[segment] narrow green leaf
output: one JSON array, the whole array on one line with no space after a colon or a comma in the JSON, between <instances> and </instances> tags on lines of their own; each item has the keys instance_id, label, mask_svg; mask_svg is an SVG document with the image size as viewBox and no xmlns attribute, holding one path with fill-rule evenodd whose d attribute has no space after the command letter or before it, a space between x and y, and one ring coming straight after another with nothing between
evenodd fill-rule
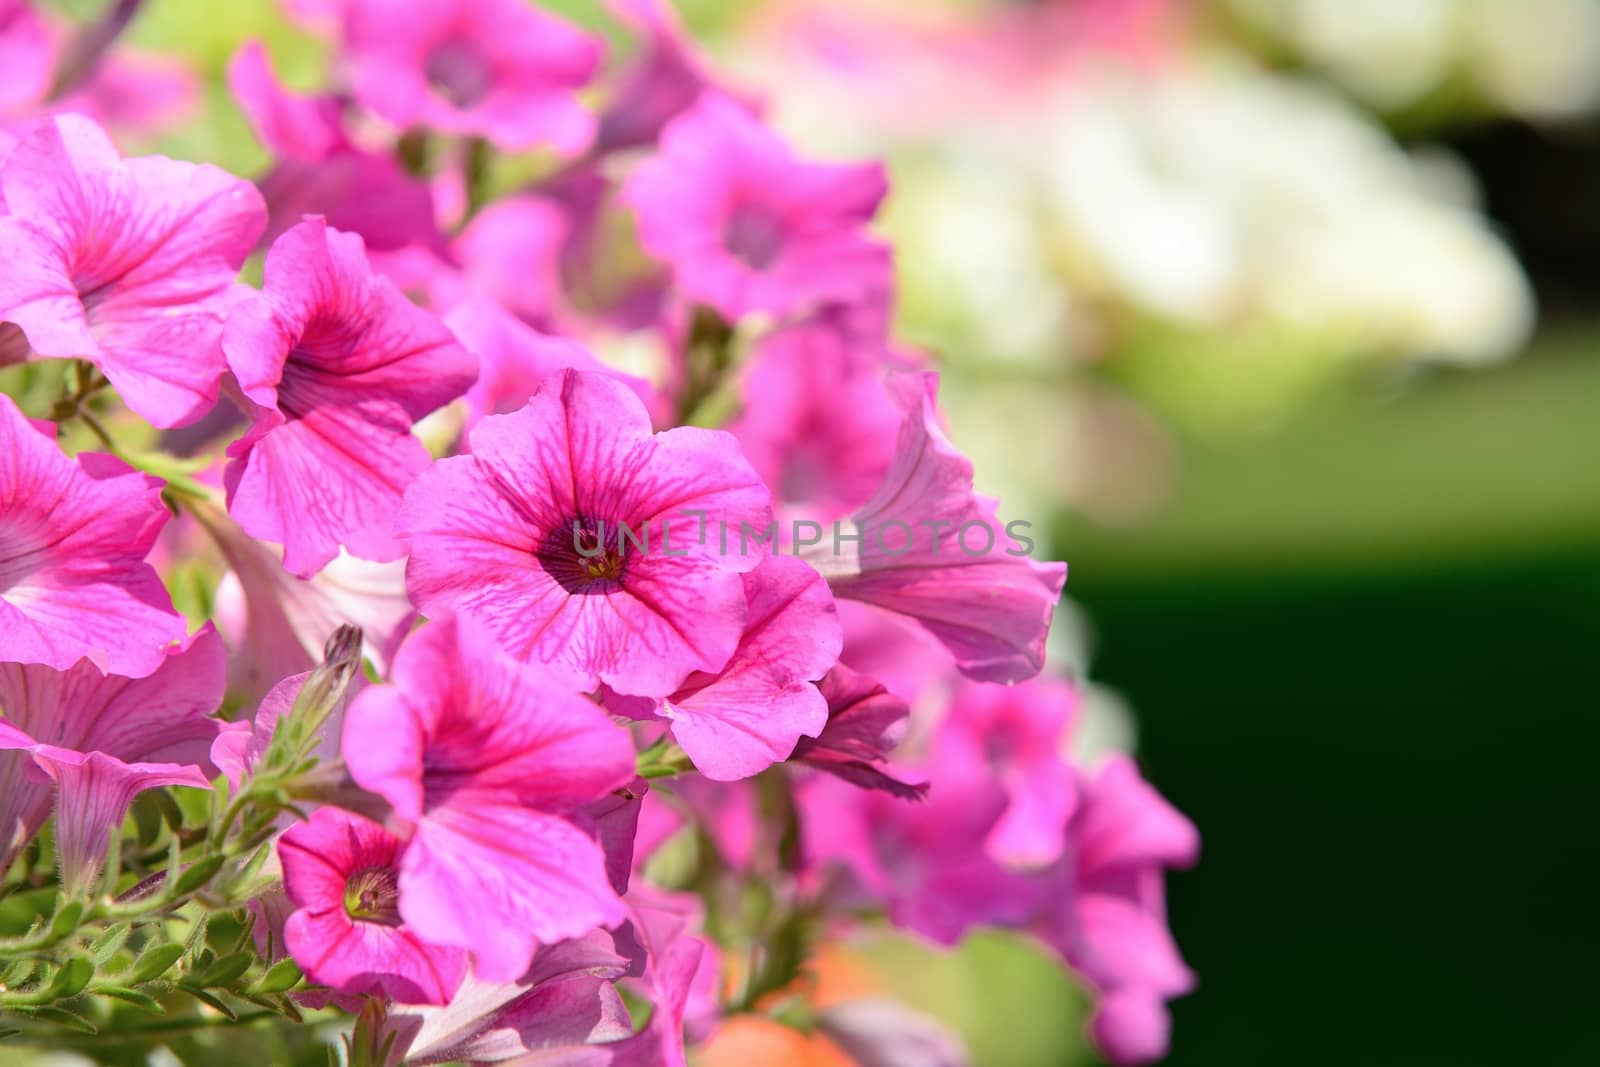
<instances>
[{"instance_id":1,"label":"narrow green leaf","mask_svg":"<svg viewBox=\"0 0 1600 1067\"><path fill-rule=\"evenodd\" d=\"M231 1021L236 1021L238 1017L236 1012L221 999L203 989L184 984L180 987L187 993L223 1014Z\"/></svg>"},{"instance_id":2,"label":"narrow green leaf","mask_svg":"<svg viewBox=\"0 0 1600 1067\"><path fill-rule=\"evenodd\" d=\"M199 984L206 987L223 987L230 986L245 974L255 959L253 952L237 952L218 959L203 970L198 977Z\"/></svg>"},{"instance_id":3,"label":"narrow green leaf","mask_svg":"<svg viewBox=\"0 0 1600 1067\"><path fill-rule=\"evenodd\" d=\"M293 960L286 958L273 965L252 987L252 992L261 993L277 993L284 992L292 988L301 980L302 972Z\"/></svg>"},{"instance_id":4,"label":"narrow green leaf","mask_svg":"<svg viewBox=\"0 0 1600 1067\"><path fill-rule=\"evenodd\" d=\"M68 902L57 908L50 925L51 934L52 938L64 938L71 934L76 928L85 908L84 902L75 900Z\"/></svg>"},{"instance_id":5,"label":"narrow green leaf","mask_svg":"<svg viewBox=\"0 0 1600 1067\"><path fill-rule=\"evenodd\" d=\"M137 985L156 979L165 973L184 954L184 946L174 943L160 943L148 947L139 957L132 968L123 978L128 985Z\"/></svg>"},{"instance_id":6,"label":"narrow green leaf","mask_svg":"<svg viewBox=\"0 0 1600 1067\"><path fill-rule=\"evenodd\" d=\"M82 991L94 977L95 969L94 963L88 957L74 956L62 963L41 997L41 1000L62 1000L69 999Z\"/></svg>"},{"instance_id":7,"label":"narrow green leaf","mask_svg":"<svg viewBox=\"0 0 1600 1067\"><path fill-rule=\"evenodd\" d=\"M152 1014L163 1014L164 1010L159 1002L154 998L145 993L127 987L114 985L97 987L92 990L94 993L112 997L130 1004L142 1010Z\"/></svg>"},{"instance_id":8,"label":"narrow green leaf","mask_svg":"<svg viewBox=\"0 0 1600 1067\"><path fill-rule=\"evenodd\" d=\"M104 966L119 951L126 942L131 931L131 923L119 922L109 927L91 942L89 949L92 958L97 965Z\"/></svg>"},{"instance_id":9,"label":"narrow green leaf","mask_svg":"<svg viewBox=\"0 0 1600 1067\"><path fill-rule=\"evenodd\" d=\"M185 895L202 887L215 875L225 862L226 857L219 855L211 855L197 861L184 869L177 879L171 892L174 897Z\"/></svg>"},{"instance_id":10,"label":"narrow green leaf","mask_svg":"<svg viewBox=\"0 0 1600 1067\"><path fill-rule=\"evenodd\" d=\"M98 1028L87 1019L71 1011L58 1007L51 1006L34 1009L30 1012L34 1017L47 1020L89 1034L98 1034Z\"/></svg>"}]
</instances>

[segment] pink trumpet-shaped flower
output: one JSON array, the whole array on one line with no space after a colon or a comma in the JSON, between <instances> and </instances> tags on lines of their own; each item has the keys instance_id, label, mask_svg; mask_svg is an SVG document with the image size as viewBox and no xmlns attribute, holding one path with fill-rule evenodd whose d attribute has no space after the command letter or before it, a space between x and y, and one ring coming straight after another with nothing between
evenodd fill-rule
<instances>
[{"instance_id":1,"label":"pink trumpet-shaped flower","mask_svg":"<svg viewBox=\"0 0 1600 1067\"><path fill-rule=\"evenodd\" d=\"M409 490L396 530L411 542L407 584L423 612L455 611L476 620L517 658L570 671L584 690L604 684L621 694L660 697L676 691L693 671L720 671L733 655L745 626L746 598L740 575L759 564L759 549L740 551L741 526L762 530L770 520L769 496L729 434L682 427L653 436L647 412L627 386L607 375L564 370L546 379L526 406L513 414L485 418L469 434L471 454L436 462Z\"/></svg>"},{"instance_id":2,"label":"pink trumpet-shaped flower","mask_svg":"<svg viewBox=\"0 0 1600 1067\"><path fill-rule=\"evenodd\" d=\"M564 155L574 155L586 147L593 136L595 121L574 96L594 76L602 51L600 42L567 22L518 0L438 0L420 5L408 0L351 0L345 12L344 48L350 60L356 95L362 104L397 126L419 124L446 133L482 136L502 149L515 150L547 145Z\"/></svg>"},{"instance_id":3,"label":"pink trumpet-shaped flower","mask_svg":"<svg viewBox=\"0 0 1600 1067\"><path fill-rule=\"evenodd\" d=\"M165 646L185 636L186 624L175 612L156 572L144 560L170 515L160 501L160 483L103 454L83 453L74 461L61 452L48 432L25 419L10 398L0 394L0 657L67 670L86 657L106 672L132 677L147 675L162 665Z\"/></svg>"},{"instance_id":4,"label":"pink trumpet-shaped flower","mask_svg":"<svg viewBox=\"0 0 1600 1067\"><path fill-rule=\"evenodd\" d=\"M0 779L0 869L4 868L47 818L53 794L57 804L56 834L64 884L71 893L87 889L99 871L111 830L119 827L134 796L144 789L172 785L206 788L213 770L208 755L220 723L212 715L221 703L225 674L225 652L216 633L207 626L168 654L153 673L138 679L104 674L86 660L65 671L35 664L0 663L0 750ZM27 773L27 757L54 785Z\"/></svg>"},{"instance_id":5,"label":"pink trumpet-shaped flower","mask_svg":"<svg viewBox=\"0 0 1600 1067\"><path fill-rule=\"evenodd\" d=\"M160 428L195 422L214 405L224 361L219 343L224 316L236 293L236 274L265 225L265 208L253 185L215 168L156 156L122 160L103 131L90 120L70 113L42 123L13 149L0 172L0 188L10 213L0 219L0 318L22 332L33 358L83 358L99 367L130 408ZM6 347L5 327L0 324L0 347Z\"/></svg>"},{"instance_id":6,"label":"pink trumpet-shaped flower","mask_svg":"<svg viewBox=\"0 0 1600 1067\"><path fill-rule=\"evenodd\" d=\"M865 231L887 190L884 169L876 164L832 165L803 162L780 138L733 100L709 91L662 131L659 155L641 164L625 185L623 195L637 215L641 242L649 253L671 266L677 287L687 299L710 306L732 321L755 311L784 316L829 303L852 302L868 298L889 285L890 259L887 247Z\"/></svg>"},{"instance_id":7,"label":"pink trumpet-shaped flower","mask_svg":"<svg viewBox=\"0 0 1600 1067\"><path fill-rule=\"evenodd\" d=\"M1071 684L1053 679L1037 678L1016 686L964 683L951 695L951 708L936 734L938 780L942 786L957 790L996 778L1007 796L1007 807L987 836L986 846L995 859L1012 867L1042 867L1054 861L1062 852L1065 828L1076 803L1074 774L1062 754L1079 705L1079 693Z\"/></svg>"},{"instance_id":8,"label":"pink trumpet-shaped flower","mask_svg":"<svg viewBox=\"0 0 1600 1067\"><path fill-rule=\"evenodd\" d=\"M293 826L278 841L286 893L296 909L288 918L283 931L287 949L309 978L346 994L377 993L402 1003L445 1004L453 997L466 972L466 953L461 949L427 944L401 919L399 873L401 842L376 823L329 806L316 809L308 822Z\"/></svg>"},{"instance_id":9,"label":"pink trumpet-shaped flower","mask_svg":"<svg viewBox=\"0 0 1600 1067\"><path fill-rule=\"evenodd\" d=\"M862 788L881 790L903 799L920 799L929 791L927 782L908 781L899 773L891 774L887 761L890 750L910 714L907 704L887 691L882 684L841 664L831 669L818 685L828 707L827 724L815 738L800 738L790 759L828 772Z\"/></svg>"},{"instance_id":10,"label":"pink trumpet-shaped flower","mask_svg":"<svg viewBox=\"0 0 1600 1067\"><path fill-rule=\"evenodd\" d=\"M633 60L624 79L600 117L595 149L597 153L621 151L654 143L665 125L692 105L714 82L688 39L669 0L606 0L607 9L642 37L638 56Z\"/></svg>"},{"instance_id":11,"label":"pink trumpet-shaped flower","mask_svg":"<svg viewBox=\"0 0 1600 1067\"><path fill-rule=\"evenodd\" d=\"M271 215L264 240L271 242L312 214L322 214L335 229L360 235L371 250L393 250L414 244L433 249L445 244L434 218L431 194L425 183L407 173L391 155L374 153L354 143L345 131L339 101L331 96L304 96L287 91L277 80L260 43L246 44L230 61L226 75L230 92L249 120L259 141L277 157L270 171L258 181Z\"/></svg>"},{"instance_id":12,"label":"pink trumpet-shaped flower","mask_svg":"<svg viewBox=\"0 0 1600 1067\"><path fill-rule=\"evenodd\" d=\"M607 1062L598 1051L592 1061L576 1050L629 1037L632 1032L627 1010L612 981L626 972L629 962L617 953L611 936L599 930L582 937L540 948L526 973L513 982L491 983L470 975L445 1008L416 1008L390 1013L385 1028L397 1035L397 1052L407 1064L419 1065L466 1061L474 1063L501 1062L528 1056L536 1063L544 1056L552 1062L579 1065Z\"/></svg>"},{"instance_id":13,"label":"pink trumpet-shaped flower","mask_svg":"<svg viewBox=\"0 0 1600 1067\"><path fill-rule=\"evenodd\" d=\"M598 706L554 681L538 668L516 662L495 647L489 636L463 618L432 622L408 638L394 661L391 684L364 690L347 712L342 751L355 782L387 799L408 831L399 873L400 913L408 925L429 942L469 949L477 976L487 981L513 981L526 970L537 946L569 938L623 919L622 903L608 881L603 849L572 821L581 808L634 779L632 740Z\"/></svg>"},{"instance_id":14,"label":"pink trumpet-shaped flower","mask_svg":"<svg viewBox=\"0 0 1600 1067\"><path fill-rule=\"evenodd\" d=\"M1065 563L1038 563L1027 556L1033 542L1021 536L1028 524L1001 524L994 501L974 494L972 464L953 447L940 428L935 403L936 374L898 374L888 384L904 415L894 459L876 494L851 516L861 541L845 543L849 552L831 552L826 538L805 555L827 576L836 595L876 605L915 620L947 646L964 676L980 681L1015 682L1035 675L1043 664L1044 644L1053 612L1067 575Z\"/></svg>"},{"instance_id":15,"label":"pink trumpet-shaped flower","mask_svg":"<svg viewBox=\"0 0 1600 1067\"><path fill-rule=\"evenodd\" d=\"M239 306L229 318L222 342L231 368L253 409L254 423L246 436L230 447L226 476L230 513L250 535L285 545L284 567L300 577L311 577L336 556L341 545L360 558L385 562L404 553L390 531L406 486L430 462L427 450L410 432L415 421L462 394L476 378L476 363L434 315L410 303L387 279L372 273L359 237L328 229L320 218L310 218L276 241L266 260L264 292Z\"/></svg>"},{"instance_id":16,"label":"pink trumpet-shaped flower","mask_svg":"<svg viewBox=\"0 0 1600 1067\"><path fill-rule=\"evenodd\" d=\"M14 108L23 108L41 99L48 90L55 68L56 49L48 27L26 0L0 0L0 121Z\"/></svg>"},{"instance_id":17,"label":"pink trumpet-shaped flower","mask_svg":"<svg viewBox=\"0 0 1600 1067\"><path fill-rule=\"evenodd\" d=\"M821 576L793 557L772 556L744 576L748 610L743 636L732 658L718 673L695 672L676 693L660 701L620 701L615 707L629 714L652 713L670 721L673 735L701 773L714 781L731 781L750 777L789 756L801 738L815 738L828 722L828 705L816 682L837 661L842 645L842 632L833 598Z\"/></svg>"}]
</instances>

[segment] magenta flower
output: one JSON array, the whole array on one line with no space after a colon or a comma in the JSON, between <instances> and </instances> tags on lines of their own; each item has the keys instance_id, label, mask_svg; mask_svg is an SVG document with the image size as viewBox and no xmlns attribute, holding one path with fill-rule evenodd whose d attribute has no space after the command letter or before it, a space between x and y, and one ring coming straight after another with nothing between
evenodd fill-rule
<instances>
[{"instance_id":1,"label":"magenta flower","mask_svg":"<svg viewBox=\"0 0 1600 1067\"><path fill-rule=\"evenodd\" d=\"M1190 867L1199 855L1199 836L1193 824L1144 781L1130 758L1116 756L1084 783L1080 807L1069 828L1067 854L1042 880L1046 886L1044 922L1034 928L1097 990L1097 1005L1090 1032L1112 1063L1126 1065L1154 1063L1166 1055L1171 1021L1164 1001L1193 990L1196 978L1183 961L1165 923L1164 869Z\"/></svg>"},{"instance_id":2,"label":"magenta flower","mask_svg":"<svg viewBox=\"0 0 1600 1067\"><path fill-rule=\"evenodd\" d=\"M740 551L741 525L762 531L770 520L769 496L728 433L681 427L654 436L644 407L627 386L606 375L564 370L545 380L526 407L513 414L485 418L470 433L471 454L437 462L412 486L396 528L411 544L407 583L422 612L456 611L476 619L517 658L570 671L585 690L603 684L624 695L661 697L676 691L693 671L721 671L735 651L744 629L747 601L740 575L759 563L759 549Z\"/></svg>"},{"instance_id":3,"label":"magenta flower","mask_svg":"<svg viewBox=\"0 0 1600 1067\"><path fill-rule=\"evenodd\" d=\"M832 522L868 502L890 469L904 415L886 390L883 363L849 333L837 315L826 315L780 329L763 338L740 384L745 409L730 428L757 470L786 509L809 518Z\"/></svg>"},{"instance_id":4,"label":"magenta flower","mask_svg":"<svg viewBox=\"0 0 1600 1067\"><path fill-rule=\"evenodd\" d=\"M567 22L518 0L440 0L420 5L407 0L350 0L345 13L344 41L359 102L397 126L423 125L442 132L482 136L501 149L516 150L548 145L564 156L583 151L594 135L594 117L581 107L574 94L594 76L602 51L600 42Z\"/></svg>"},{"instance_id":5,"label":"magenta flower","mask_svg":"<svg viewBox=\"0 0 1600 1067\"><path fill-rule=\"evenodd\" d=\"M713 79L688 39L669 0L605 0L609 11L642 38L637 55L600 117L595 146L596 154L622 151L655 143L665 125L696 102L703 92L713 86Z\"/></svg>"},{"instance_id":6,"label":"magenta flower","mask_svg":"<svg viewBox=\"0 0 1600 1067\"><path fill-rule=\"evenodd\" d=\"M523 407L547 378L564 369L610 375L625 383L647 405L654 396L648 382L608 369L575 340L539 332L492 301L480 296L464 300L444 315L444 322L478 360L480 376L466 395L469 429L488 415L508 414Z\"/></svg>"},{"instance_id":7,"label":"magenta flower","mask_svg":"<svg viewBox=\"0 0 1600 1067\"><path fill-rule=\"evenodd\" d=\"M364 690L347 713L342 751L357 784L386 798L409 830L399 873L400 912L409 927L430 942L469 949L477 976L487 981L513 981L526 971L536 946L570 938L623 919L622 903L609 883L603 849L571 820L579 809L634 779L632 740L598 706L558 684L539 669L511 660L468 620L436 621L411 635L394 662L391 684Z\"/></svg>"},{"instance_id":8,"label":"magenta flower","mask_svg":"<svg viewBox=\"0 0 1600 1067\"><path fill-rule=\"evenodd\" d=\"M615 709L637 717L658 716L671 722L671 733L703 776L721 782L748 778L788 757L801 737L816 737L828 721L827 703L815 683L837 661L843 639L835 605L825 582L809 566L791 557L772 556L743 577L749 606L743 634L735 654L719 672L694 672L675 693L658 702L621 697L609 702Z\"/></svg>"},{"instance_id":9,"label":"magenta flower","mask_svg":"<svg viewBox=\"0 0 1600 1067\"><path fill-rule=\"evenodd\" d=\"M387 279L372 274L359 237L328 229L320 218L310 218L276 241L266 260L264 292L234 309L222 339L228 362L255 414L250 433L230 447L226 476L230 513L250 535L285 545L284 567L300 577L312 576L336 556L341 545L360 558L384 562L404 553L390 531L406 485L430 462L427 450L410 432L415 421L462 394L475 380L476 363L435 316L411 304Z\"/></svg>"},{"instance_id":10,"label":"magenta flower","mask_svg":"<svg viewBox=\"0 0 1600 1067\"><path fill-rule=\"evenodd\" d=\"M329 806L313 811L309 822L294 825L277 842L286 893L296 909L285 922L284 937L288 951L310 979L347 994L376 993L402 1003L445 1004L454 995L466 972L466 954L462 949L426 944L400 916L400 841L374 822Z\"/></svg>"},{"instance_id":11,"label":"magenta flower","mask_svg":"<svg viewBox=\"0 0 1600 1067\"><path fill-rule=\"evenodd\" d=\"M1070 683L1038 677L1015 687L965 682L952 694L950 711L939 728L935 739L939 786L960 790L969 784L996 778L1007 796L1006 808L987 836L986 846L993 857L1013 868L1047 866L1061 854L1066 826L1076 804L1074 774L1063 756L1067 734L1078 712L1079 692Z\"/></svg>"},{"instance_id":12,"label":"magenta flower","mask_svg":"<svg viewBox=\"0 0 1600 1067\"><path fill-rule=\"evenodd\" d=\"M170 652L151 675L137 679L105 674L85 660L64 671L36 664L0 663L0 759L0 868L7 866L48 817L52 796L56 797L56 834L64 887L74 894L88 889L99 872L111 832L119 827L134 796L145 789L174 785L208 788L212 769L208 752L221 724L213 715L221 702L225 678L225 652L215 632L207 626ZM49 781L28 773L29 760Z\"/></svg>"},{"instance_id":13,"label":"magenta flower","mask_svg":"<svg viewBox=\"0 0 1600 1067\"><path fill-rule=\"evenodd\" d=\"M827 576L836 595L875 605L915 620L947 646L963 675L979 681L1014 682L1036 675L1043 663L1045 637L1066 577L1065 563L1039 563L1027 556L1033 542L1022 540L1028 524L1001 524L993 501L973 493L973 466L949 442L940 427L934 399L938 376L931 374L899 374L890 378L889 388L904 414L894 459L876 494L851 516L860 542L840 542L838 552L827 535L803 554Z\"/></svg>"},{"instance_id":14,"label":"magenta flower","mask_svg":"<svg viewBox=\"0 0 1600 1067\"><path fill-rule=\"evenodd\" d=\"M41 99L47 91L54 73L56 50L47 26L26 0L0 0L0 120L11 110L25 107Z\"/></svg>"},{"instance_id":15,"label":"magenta flower","mask_svg":"<svg viewBox=\"0 0 1600 1067\"><path fill-rule=\"evenodd\" d=\"M186 628L155 571L144 560L170 515L160 501L160 483L102 454L86 453L69 460L53 442L53 425L30 425L10 398L0 394L0 651L6 660L67 670L86 657L103 671L131 677L146 676L163 664L165 646L184 637Z\"/></svg>"},{"instance_id":16,"label":"magenta flower","mask_svg":"<svg viewBox=\"0 0 1600 1067\"><path fill-rule=\"evenodd\" d=\"M800 738L790 759L828 772L862 788L881 790L903 799L921 799L928 791L928 783L907 779L901 771L891 774L887 759L910 714L906 703L888 692L882 684L841 664L831 669L818 685L827 705L827 723L815 738Z\"/></svg>"},{"instance_id":17,"label":"magenta flower","mask_svg":"<svg viewBox=\"0 0 1600 1067\"><path fill-rule=\"evenodd\" d=\"M533 1060L587 1065L611 1062L600 1052L581 1052L577 1050L626 1038L633 1032L626 1007L612 982L628 969L629 961L618 955L611 935L596 930L583 937L540 948L527 971L514 982L490 983L470 975L445 1008L412 1008L391 1013L385 1026L397 1035L397 1053L408 1064L439 1064L461 1061L477 1063L506 1061L531 1056Z\"/></svg>"},{"instance_id":18,"label":"magenta flower","mask_svg":"<svg viewBox=\"0 0 1600 1067\"><path fill-rule=\"evenodd\" d=\"M250 122L258 140L276 157L272 168L258 181L271 215L263 240L271 242L312 214L323 215L334 229L361 235L370 250L391 250L413 245L443 248L428 185L408 174L391 155L374 153L354 143L344 129L339 101L331 96L303 96L287 91L278 81L259 42L245 45L228 64L228 88Z\"/></svg>"},{"instance_id":19,"label":"magenta flower","mask_svg":"<svg viewBox=\"0 0 1600 1067\"><path fill-rule=\"evenodd\" d=\"M130 408L157 426L170 427L196 421L214 405L224 361L219 343L224 315L236 291L236 274L265 224L265 209L255 187L216 168L156 156L122 160L103 131L81 115L62 115L40 125L14 148L0 172L0 189L11 214L0 216L0 257L8 266L0 275L0 323L12 323L24 335L32 358L84 358L100 368Z\"/></svg>"},{"instance_id":20,"label":"magenta flower","mask_svg":"<svg viewBox=\"0 0 1600 1067\"><path fill-rule=\"evenodd\" d=\"M887 247L867 234L866 227L886 192L886 176L878 164L830 165L801 161L780 138L729 98L709 92L662 131L659 155L640 165L624 187L623 196L637 214L640 238L647 252L671 266L678 289L689 300L710 306L732 321L755 311L784 316L824 304L863 300L889 284L890 259Z\"/></svg>"}]
</instances>

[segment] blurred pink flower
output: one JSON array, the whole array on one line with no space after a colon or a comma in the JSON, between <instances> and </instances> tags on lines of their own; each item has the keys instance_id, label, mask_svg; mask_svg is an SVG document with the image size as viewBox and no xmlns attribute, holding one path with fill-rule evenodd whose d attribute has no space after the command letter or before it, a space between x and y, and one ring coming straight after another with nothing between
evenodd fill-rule
<instances>
[{"instance_id":1,"label":"blurred pink flower","mask_svg":"<svg viewBox=\"0 0 1600 1067\"><path fill-rule=\"evenodd\" d=\"M812 163L799 159L786 143L734 101L710 91L662 131L659 154L641 164L624 185L623 196L637 216L640 239L647 252L671 266L676 286L687 299L712 307L730 321L758 311L782 317L829 303L850 302L870 297L888 285L890 262L889 249L865 230L886 192L886 173L877 163L839 165Z\"/></svg>"},{"instance_id":2,"label":"blurred pink flower","mask_svg":"<svg viewBox=\"0 0 1600 1067\"><path fill-rule=\"evenodd\" d=\"M21 329L33 358L83 358L99 366L130 408L160 428L195 422L214 405L224 362L219 342L224 314L236 295L236 274L266 222L264 207L255 187L214 167L153 156L122 160L101 128L79 115L64 115L44 122L15 147L0 171L0 189L11 214L0 217L0 256L9 266L0 277L0 321Z\"/></svg>"},{"instance_id":3,"label":"blurred pink flower","mask_svg":"<svg viewBox=\"0 0 1600 1067\"><path fill-rule=\"evenodd\" d=\"M408 0L348 0L342 37L358 100L396 126L422 125L445 133L482 136L498 147L512 151L547 145L562 155L575 155L587 147L594 134L595 118L578 103L575 93L592 79L601 57L602 43L565 21L517 0L438 0L420 5Z\"/></svg>"},{"instance_id":4,"label":"blurred pink flower","mask_svg":"<svg viewBox=\"0 0 1600 1067\"><path fill-rule=\"evenodd\" d=\"M411 304L388 280L371 272L360 237L328 229L321 218L311 218L277 240L267 256L264 291L239 304L228 319L222 346L254 420L249 432L230 447L226 476L229 512L249 534L284 545L284 566L295 575L308 578L334 559L342 545L359 558L381 561L396 559L405 551L390 531L406 487L429 463L428 452L410 430L419 419L464 393L476 377L476 362L433 314Z\"/></svg>"},{"instance_id":5,"label":"blurred pink flower","mask_svg":"<svg viewBox=\"0 0 1600 1067\"><path fill-rule=\"evenodd\" d=\"M456 992L466 972L466 954L462 949L426 944L400 916L399 857L402 842L375 823L329 806L314 810L308 822L297 824L283 834L277 846L287 896L296 909L285 922L284 937L288 951L310 979L345 993L376 993L402 1003L445 1004Z\"/></svg>"},{"instance_id":6,"label":"blurred pink flower","mask_svg":"<svg viewBox=\"0 0 1600 1067\"><path fill-rule=\"evenodd\" d=\"M546 379L521 411L483 419L469 434L470 454L437 462L409 490L396 530L411 542L407 584L423 612L456 611L477 619L514 656L567 671L584 690L605 684L623 695L664 696L676 690L693 671L718 672L735 652L745 623L745 594L740 575L759 564L759 554L718 548L720 530L737 540L742 523L760 531L770 519L767 492L727 433L684 427L653 435L646 409L626 385L607 375L563 370Z\"/></svg>"},{"instance_id":7,"label":"blurred pink flower","mask_svg":"<svg viewBox=\"0 0 1600 1067\"><path fill-rule=\"evenodd\" d=\"M342 750L355 783L387 799L406 830L399 877L400 914L411 928L430 942L468 949L478 978L512 982L526 971L537 947L622 921L622 904L608 880L603 850L573 819L580 808L631 782L635 774L632 741L595 705L534 667L516 662L497 649L488 635L464 619L434 621L411 635L396 657L389 684L363 690L347 713Z\"/></svg>"},{"instance_id":8,"label":"blurred pink flower","mask_svg":"<svg viewBox=\"0 0 1600 1067\"><path fill-rule=\"evenodd\" d=\"M87 452L71 460L54 444L54 425L29 423L8 396L0 395L0 655L6 660L69 670L83 657L105 672L131 677L145 677L164 663L165 648L187 632L156 572L144 561L170 514L160 501L160 481L133 471L111 456Z\"/></svg>"},{"instance_id":9,"label":"blurred pink flower","mask_svg":"<svg viewBox=\"0 0 1600 1067\"><path fill-rule=\"evenodd\" d=\"M46 24L26 0L0 0L0 121L13 109L25 107L41 99L49 88L55 65L55 44Z\"/></svg>"},{"instance_id":10,"label":"blurred pink flower","mask_svg":"<svg viewBox=\"0 0 1600 1067\"><path fill-rule=\"evenodd\" d=\"M862 788L882 790L903 799L920 799L929 791L927 782L906 780L904 772L891 773L888 758L909 715L909 708L903 701L889 693L882 684L841 664L831 669L818 685L829 709L826 725L815 738L800 738L790 759L825 771Z\"/></svg>"},{"instance_id":11,"label":"blurred pink flower","mask_svg":"<svg viewBox=\"0 0 1600 1067\"><path fill-rule=\"evenodd\" d=\"M597 154L620 151L655 143L666 124L691 106L703 91L716 84L685 33L670 0L605 0L607 9L642 38L639 49L599 119L599 128L594 149Z\"/></svg>"},{"instance_id":12,"label":"blurred pink flower","mask_svg":"<svg viewBox=\"0 0 1600 1067\"><path fill-rule=\"evenodd\" d=\"M105 674L85 659L66 671L36 664L0 663L0 751L0 778L0 868L6 867L48 816L52 794L56 797L56 845L65 889L73 895L88 890L101 868L111 831L119 827L135 794L146 789L178 784L207 789L213 769L208 753L221 724L212 714L220 707L225 681L225 651L209 625L173 649L149 676L137 679ZM54 786L26 773L29 760Z\"/></svg>"}]
</instances>

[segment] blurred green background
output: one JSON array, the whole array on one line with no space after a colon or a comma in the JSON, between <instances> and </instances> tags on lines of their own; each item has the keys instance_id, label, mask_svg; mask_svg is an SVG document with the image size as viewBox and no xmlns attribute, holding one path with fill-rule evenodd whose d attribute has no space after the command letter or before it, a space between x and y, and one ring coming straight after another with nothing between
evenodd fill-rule
<instances>
[{"instance_id":1,"label":"blurred green background","mask_svg":"<svg viewBox=\"0 0 1600 1067\"><path fill-rule=\"evenodd\" d=\"M1201 865L1170 880L1172 924L1201 990L1175 1004L1173 1065L1600 1064L1590 955L1600 938L1590 877L1595 846L1593 757L1600 735L1600 139L1586 103L1555 109L1482 90L1469 52L1406 96L1352 74L1348 55L1320 45L1298 22L1285 31L1282 11L1318 8L1358 49L1366 24L1379 36L1366 53L1392 66L1408 61L1379 46L1396 10L1463 10L1496 2L1192 5L1203 28L1178 47L1228 48L1264 68L1308 79L1402 148L1443 145L1477 179L1477 204L1527 273L1543 309L1531 341L1502 365L1460 370L1389 353L1294 394L1247 428L1226 425L1238 395L1262 386L1249 359L1229 373L1201 377L1173 401L1172 377L1208 353L1263 349L1274 364L1311 360L1347 342L1294 337L1237 318L1197 329L1128 303L1114 315L1119 337L1162 337L1160 358L1132 358L1113 343L1089 361L992 363L982 338L949 328L937 281L912 286L906 331L951 361L952 390L1009 383L1039 401L1037 428L1008 408L1002 392L959 414L956 439L981 450L1046 428L1083 386L1115 388L1152 415L1168 470L1136 511L1092 519L1073 501L1038 497L1060 512L1056 545L1071 563L1069 591L1086 609L1094 631L1095 677L1127 696L1139 723L1139 752L1148 776L1200 826L1206 844ZM1084 1001L1055 969L1014 943L978 937L954 961L899 943L878 950L892 982L961 1028L986 1067L1032 1067L1085 1061L1078 1035ZM203 114L158 142L166 150L253 173L266 162L219 82L230 53L247 37L264 36L291 85L315 85L324 49L290 27L270 0L151 0L132 37L143 46L187 55L209 79ZM739 64L742 24L758 5L719 0L681 4L717 54ZM982 149L889 146L904 199L930 172L960 170ZM781 101L795 73L789 66L743 63ZM896 200L903 258L917 255L921 219ZM1498 5L1533 23L1593 4ZM603 22L591 0L550 4L591 23ZM1538 69L1541 38L1530 31L1528 61ZM86 0L54 5L82 14L99 6Z\"/></svg>"}]
</instances>

